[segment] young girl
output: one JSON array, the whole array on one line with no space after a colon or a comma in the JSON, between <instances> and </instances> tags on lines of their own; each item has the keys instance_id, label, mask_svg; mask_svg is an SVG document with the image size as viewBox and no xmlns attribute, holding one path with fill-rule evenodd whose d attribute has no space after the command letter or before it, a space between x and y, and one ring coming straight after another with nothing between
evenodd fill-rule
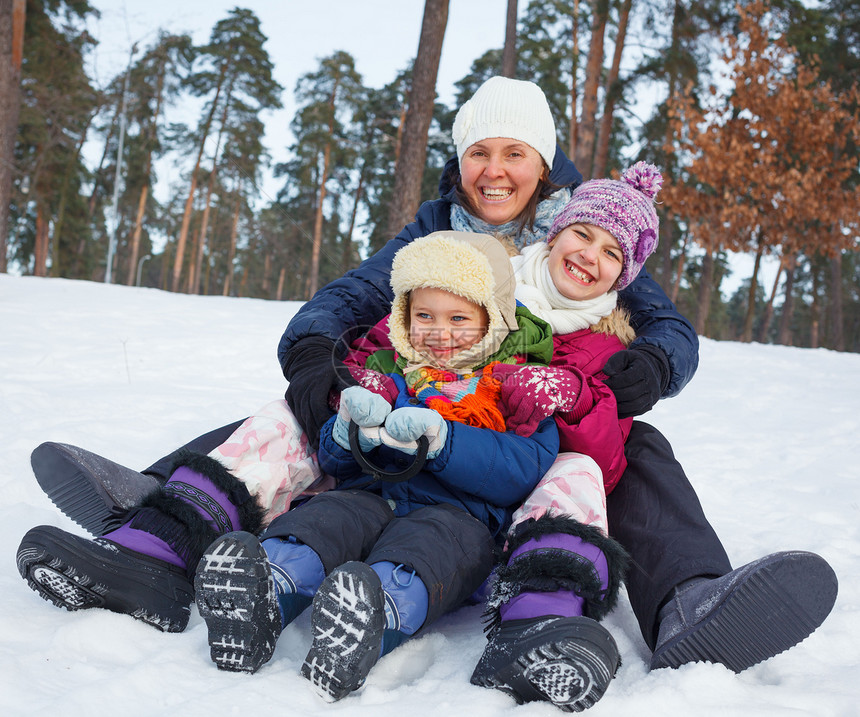
<instances>
[{"instance_id":1,"label":"young girl","mask_svg":"<svg viewBox=\"0 0 860 717\"><path fill-rule=\"evenodd\" d=\"M506 251L492 236L440 231L410 243L396 254L390 276L395 297L386 331L393 350L358 351L346 360L360 384L342 391L339 412L323 426L318 457L321 468L336 480L336 489L314 497L275 519L259 541L248 533L230 533L216 541L203 556L195 581L197 604L208 625L212 659L224 669L254 671L270 658L280 631L313 600L313 643L301 671L323 697L335 701L361 686L378 658L449 610L459 607L485 580L493 567L495 537L509 526L511 513L549 468L558 452L558 431L551 415L555 406L518 413L505 399L505 386L522 370L531 369L575 383L563 370L529 365L535 361L545 364L552 356L552 337L547 325L514 303L515 278ZM392 482L368 476L351 451L348 430L350 420L361 426L360 442L369 460L390 476L411 460L422 435L430 440L425 464L411 479ZM539 396L521 381L517 393L521 401L535 403Z\"/></svg>"},{"instance_id":2,"label":"young girl","mask_svg":"<svg viewBox=\"0 0 860 717\"><path fill-rule=\"evenodd\" d=\"M625 469L624 446L631 419L618 420L614 394L604 386L602 369L609 356L623 349L634 338L625 313L617 308L617 291L632 282L657 243L658 220L652 203L663 181L657 168L640 161L624 173L621 180L591 180L578 187L549 230L547 241L531 245L513 259L518 279L517 297L552 326L555 344L552 365L579 368L590 391L588 405L579 400L573 411L556 412L562 453L514 517L501 566L496 572L488 605L491 628L488 644L472 676L472 683L504 690L521 701L547 700L567 710L581 710L601 698L620 662L612 636L598 622L615 604L620 573L626 563L624 553L608 535L606 499Z\"/></svg>"}]
</instances>

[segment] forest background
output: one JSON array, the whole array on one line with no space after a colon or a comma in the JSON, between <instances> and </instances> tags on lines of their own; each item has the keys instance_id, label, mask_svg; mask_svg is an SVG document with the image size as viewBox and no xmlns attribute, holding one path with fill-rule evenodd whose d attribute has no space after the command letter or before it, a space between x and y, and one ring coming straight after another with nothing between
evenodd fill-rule
<instances>
[{"instance_id":1,"label":"forest background","mask_svg":"<svg viewBox=\"0 0 860 717\"><path fill-rule=\"evenodd\" d=\"M426 0L415 60L392 70L388 83L369 87L347 51L333 51L288 89L278 85L260 20L252 9L236 7L215 23L207 41L198 45L165 17L165 28L129 49L128 63L104 80L93 76L87 61L98 45L87 29L98 5L84 0L0 0L0 271L147 286L187 293L302 301L381 246L410 220L421 201L434 198L441 167L454 152L449 133L457 109L489 75L500 74L534 81L545 90L556 121L559 142L586 178L610 176L642 158L664 168L660 247L647 267L701 334L713 338L860 351L860 4L855 0L752 0L507 0L500 47L479 54L458 82L450 105L436 95L439 60L449 21L449 0ZM290 90L294 108L285 160L273 162L263 141L266 120ZM776 267L765 284L762 261ZM740 267L751 267L747 276L731 276Z\"/></svg>"}]
</instances>

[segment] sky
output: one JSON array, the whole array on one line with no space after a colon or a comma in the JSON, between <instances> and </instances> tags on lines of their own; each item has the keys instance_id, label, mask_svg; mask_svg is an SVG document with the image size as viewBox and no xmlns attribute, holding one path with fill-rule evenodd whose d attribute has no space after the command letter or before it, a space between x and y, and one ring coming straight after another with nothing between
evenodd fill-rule
<instances>
[{"instance_id":1,"label":"sky","mask_svg":"<svg viewBox=\"0 0 860 717\"><path fill-rule=\"evenodd\" d=\"M305 717L436 717L460 713L475 717L558 717L562 712L545 703L518 706L504 694L471 685L468 680L484 646L478 605L447 615L425 634L401 646L376 665L363 689L332 705L321 701L298 674L311 640L307 614L284 631L272 660L254 675L220 672L209 659L205 625L194 607L187 631L168 635L129 617L99 610L67 612L39 598L18 575L13 557L23 536L32 526L49 524L83 535L83 531L56 510L32 478L29 453L44 440L76 444L139 470L196 435L241 418L284 393L285 383L276 358L276 342L300 303L188 295L90 282L0 275L0 425L4 459L0 464L0 586L0 714L15 717L104 717L298 715ZM621 649L622 665L604 697L587 715L653 717L857 717L860 694L860 496L856 461L860 450L860 354L702 339L699 371L678 397L660 402L646 418L666 435L697 491L706 512L736 567L777 550L808 550L820 554L833 566L841 586L834 610L817 631L795 648L737 675L718 665L690 664L676 670L647 671L648 654L625 593L604 623Z\"/></svg>"},{"instance_id":2,"label":"sky","mask_svg":"<svg viewBox=\"0 0 860 717\"><path fill-rule=\"evenodd\" d=\"M318 68L320 60L342 49L353 56L366 85L379 88L392 81L398 71L406 68L417 53L425 0L368 0L354 1L340 0L241 2L234 0L186 0L180 3L169 0L148 0L139 3L128 0L90 0L102 17L89 23L90 33L100 42L91 60L91 75L98 86L103 86L127 66L131 47L138 42L140 51L157 38L159 28L189 33L197 45L207 41L214 25L237 6L251 9L260 19L262 31L269 39L265 46L274 65L274 78L283 88L283 109L263 114L267 134L264 142L275 162L284 161L292 139L288 126L296 110L292 95L299 77ZM437 83L438 100L452 105L455 97L454 83L467 74L473 61L490 49L503 47L507 0L451 0ZM264 190L272 199L281 181L264 180Z\"/></svg>"}]
</instances>

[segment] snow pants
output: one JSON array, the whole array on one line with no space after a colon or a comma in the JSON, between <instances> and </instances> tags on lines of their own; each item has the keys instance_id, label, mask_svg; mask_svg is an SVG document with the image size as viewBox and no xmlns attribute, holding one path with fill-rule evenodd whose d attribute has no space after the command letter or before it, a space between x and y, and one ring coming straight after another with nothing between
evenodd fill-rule
<instances>
[{"instance_id":1,"label":"snow pants","mask_svg":"<svg viewBox=\"0 0 860 717\"><path fill-rule=\"evenodd\" d=\"M695 576L721 576L731 571L730 561L718 537L706 517L694 489L674 455L669 442L657 429L641 421L634 421L624 450L629 465L615 488L607 497L610 533L630 554L630 564L626 581L630 601L646 643L652 652L656 644L658 610L676 584Z\"/></svg>"},{"instance_id":2,"label":"snow pants","mask_svg":"<svg viewBox=\"0 0 860 717\"><path fill-rule=\"evenodd\" d=\"M427 506L397 518L387 501L370 492L333 490L318 495L274 519L261 539L294 537L311 548L320 556L326 575L345 562L357 560L370 564L388 561L414 570L427 588L429 597L428 614L421 629L425 628L445 613L457 608L482 584L494 566L494 542L488 527L461 509L447 504Z\"/></svg>"},{"instance_id":3,"label":"snow pants","mask_svg":"<svg viewBox=\"0 0 860 717\"><path fill-rule=\"evenodd\" d=\"M675 585L695 576L721 576L731 571L731 566L721 542L705 516L694 489L664 436L656 429L642 421L634 421L625 448L628 467L613 491L605 498L610 533L630 554L630 567L627 578L628 595L645 641L652 651L656 641L658 610ZM556 488L550 487L542 496L531 495L513 518L518 523L530 517L538 517L551 506L564 514L570 511L571 501L553 503L552 491ZM241 421L214 430L190 442L184 448L206 453L214 450L228 439L245 422ZM143 471L167 481L173 460L173 453ZM548 480L556 487L558 483L549 473L541 482L546 489ZM571 515L586 524L601 523Z\"/></svg>"}]
</instances>

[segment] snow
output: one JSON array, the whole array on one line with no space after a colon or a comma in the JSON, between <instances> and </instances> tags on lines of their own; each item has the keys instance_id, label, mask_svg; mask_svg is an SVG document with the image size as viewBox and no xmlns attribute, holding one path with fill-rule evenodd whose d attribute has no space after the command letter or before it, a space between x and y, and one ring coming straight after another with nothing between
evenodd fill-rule
<instances>
[{"instance_id":1,"label":"snow","mask_svg":"<svg viewBox=\"0 0 860 717\"><path fill-rule=\"evenodd\" d=\"M298 303L186 295L77 281L0 275L0 422L6 459L0 467L0 540L6 557L0 575L3 609L0 615L0 713L7 715L209 715L273 714L426 717L467 712L472 717L561 715L548 703L518 706L504 694L470 685L469 677L484 645L478 605L444 617L427 635L407 643L378 663L362 690L333 705L319 699L298 671L312 639L307 612L283 632L274 659L254 676L220 672L209 659L205 625L194 607L187 631L168 635L128 617L98 610L68 612L40 599L19 576L13 559L22 535L34 525L51 524L83 535L83 531L57 511L35 483L29 464L29 453L44 440L77 444L139 469L176 446L212 428L239 419L281 394L285 386L276 357L276 343ZM860 580L860 491L856 483L860 427L860 354L702 340L700 371L680 396L660 403L647 418L667 435L736 566L776 550L803 549L824 555L838 574L841 590L834 610L819 630L795 648L738 675L716 665L699 664L648 673L647 651L625 596L605 623L622 651L623 664L606 695L589 715L786 715L847 716L860 714Z\"/></svg>"}]
</instances>

